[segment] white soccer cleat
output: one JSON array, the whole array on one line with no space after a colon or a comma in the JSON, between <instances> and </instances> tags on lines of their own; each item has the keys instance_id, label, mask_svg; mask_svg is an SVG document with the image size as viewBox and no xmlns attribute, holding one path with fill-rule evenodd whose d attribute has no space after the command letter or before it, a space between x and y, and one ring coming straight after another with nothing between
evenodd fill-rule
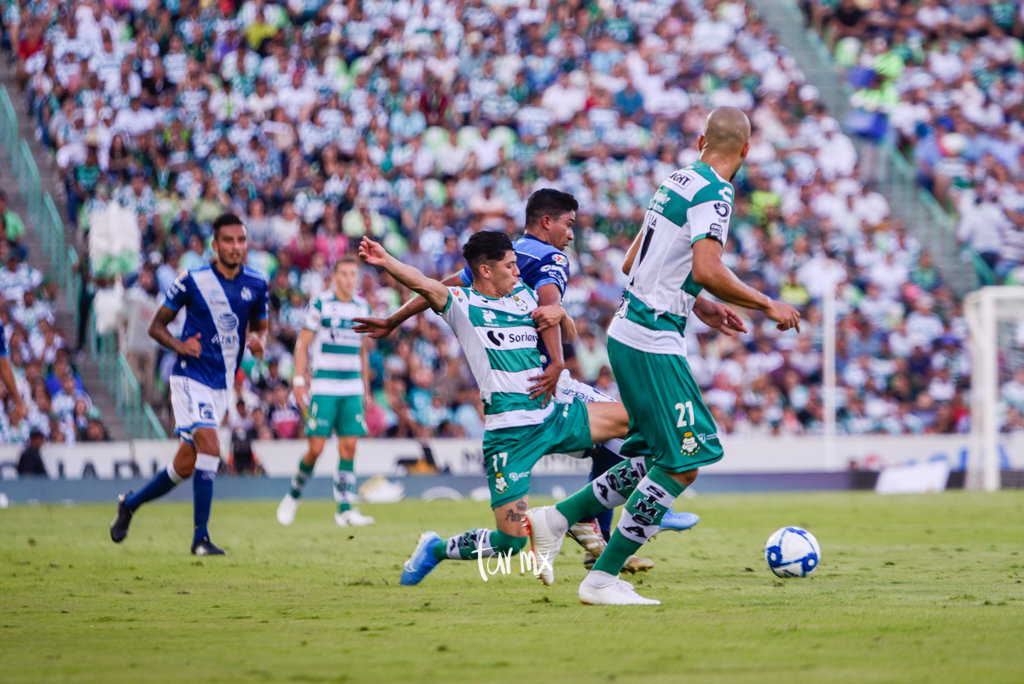
<instances>
[{"instance_id":1,"label":"white soccer cleat","mask_svg":"<svg viewBox=\"0 0 1024 684\"><path fill-rule=\"evenodd\" d=\"M643 597L636 592L631 584L620 579L616 576L600 571L591 571L580 584L578 591L578 595L582 603L589 605L660 605L660 601Z\"/></svg>"},{"instance_id":2,"label":"white soccer cleat","mask_svg":"<svg viewBox=\"0 0 1024 684\"><path fill-rule=\"evenodd\" d=\"M300 501L300 500L292 497L289 492L282 500L278 507L276 515L279 523L284 526L289 526L293 524Z\"/></svg>"},{"instance_id":3,"label":"white soccer cleat","mask_svg":"<svg viewBox=\"0 0 1024 684\"><path fill-rule=\"evenodd\" d=\"M376 521L373 517L361 514L359 509L351 508L345 511L335 514L335 522L340 527L357 527L373 525Z\"/></svg>"},{"instance_id":4,"label":"white soccer cleat","mask_svg":"<svg viewBox=\"0 0 1024 684\"><path fill-rule=\"evenodd\" d=\"M545 506L532 509L526 512L531 549L534 555L538 576L544 585L552 585L555 579L553 565L568 529L568 522L562 514L553 506Z\"/></svg>"}]
</instances>

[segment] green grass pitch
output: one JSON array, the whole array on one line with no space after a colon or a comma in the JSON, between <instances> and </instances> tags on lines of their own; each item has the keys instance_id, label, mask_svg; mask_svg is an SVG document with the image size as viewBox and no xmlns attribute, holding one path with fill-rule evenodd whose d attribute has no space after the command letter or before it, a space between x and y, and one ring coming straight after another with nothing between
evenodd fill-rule
<instances>
[{"instance_id":1,"label":"green grass pitch","mask_svg":"<svg viewBox=\"0 0 1024 684\"><path fill-rule=\"evenodd\" d=\"M642 594L662 600L661 607L590 607L579 604L575 590L584 573L579 549L569 540L555 565L558 581L550 588L517 572L482 581L476 563L445 561L417 588L398 585L400 568L424 528L447 535L492 522L485 503L417 502L362 507L379 521L375 527L352 530L335 528L329 501L307 501L292 528L281 528L274 518L276 502L214 502L212 536L231 555L201 560L189 555L191 506L173 503L148 505L138 513L124 545L111 544L107 530L115 506L17 507L0 511L0 682L450 682L679 682L1017 682L1024 681L1024 493L951 493L913 497L883 497L869 493L700 496L677 504L702 515L701 525L683 534L661 534L642 550L658 564L649 574L633 579ZM809 528L822 543L823 561L812 578L777 580L764 565L763 544L772 531L787 524Z\"/></svg>"}]
</instances>

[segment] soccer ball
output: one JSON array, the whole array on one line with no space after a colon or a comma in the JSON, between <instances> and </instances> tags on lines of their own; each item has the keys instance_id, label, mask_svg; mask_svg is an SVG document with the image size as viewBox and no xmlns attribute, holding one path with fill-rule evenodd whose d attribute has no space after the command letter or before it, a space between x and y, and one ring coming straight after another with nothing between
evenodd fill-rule
<instances>
[{"instance_id":1,"label":"soccer ball","mask_svg":"<svg viewBox=\"0 0 1024 684\"><path fill-rule=\"evenodd\" d=\"M765 555L768 566L775 575L781 577L804 577L811 574L818 566L821 556L821 551L818 541L810 532L799 527L790 526L779 529L770 536L765 545Z\"/></svg>"}]
</instances>

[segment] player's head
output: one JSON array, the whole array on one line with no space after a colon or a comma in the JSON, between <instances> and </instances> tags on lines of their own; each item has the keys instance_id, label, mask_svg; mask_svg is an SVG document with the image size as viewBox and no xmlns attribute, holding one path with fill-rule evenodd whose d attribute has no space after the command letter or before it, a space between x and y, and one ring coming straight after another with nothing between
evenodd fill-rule
<instances>
[{"instance_id":1,"label":"player's head","mask_svg":"<svg viewBox=\"0 0 1024 684\"><path fill-rule=\"evenodd\" d=\"M750 148L749 140L751 132L751 127L748 117L740 110L733 107L720 107L711 111L706 121L704 134L697 138L702 160L714 166L719 173L731 180L739 169Z\"/></svg>"},{"instance_id":2,"label":"player's head","mask_svg":"<svg viewBox=\"0 0 1024 684\"><path fill-rule=\"evenodd\" d=\"M470 237L463 249L463 254L473 274L476 289L490 296L505 296L512 292L519 277L516 255L510 239L505 233L493 231L481 231Z\"/></svg>"},{"instance_id":3,"label":"player's head","mask_svg":"<svg viewBox=\"0 0 1024 684\"><path fill-rule=\"evenodd\" d=\"M231 269L241 266L245 259L247 252L247 231L242 221L236 214L226 213L217 217L213 223L213 239L212 246L219 262Z\"/></svg>"},{"instance_id":4,"label":"player's head","mask_svg":"<svg viewBox=\"0 0 1024 684\"><path fill-rule=\"evenodd\" d=\"M346 298L351 298L355 291L358 283L359 269L359 262L354 256L346 255L336 261L333 267L332 274L333 282L336 289Z\"/></svg>"},{"instance_id":5,"label":"player's head","mask_svg":"<svg viewBox=\"0 0 1024 684\"><path fill-rule=\"evenodd\" d=\"M528 199L526 209L526 231L544 240L559 250L563 250L574 237L573 230L579 203L571 194L545 187L532 193Z\"/></svg>"}]
</instances>

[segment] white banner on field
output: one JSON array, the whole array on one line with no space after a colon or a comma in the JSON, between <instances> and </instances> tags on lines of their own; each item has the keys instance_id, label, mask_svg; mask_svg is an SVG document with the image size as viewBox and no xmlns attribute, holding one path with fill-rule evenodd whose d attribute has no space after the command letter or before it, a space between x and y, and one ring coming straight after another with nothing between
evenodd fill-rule
<instances>
[{"instance_id":1,"label":"white banner on field","mask_svg":"<svg viewBox=\"0 0 1024 684\"><path fill-rule=\"evenodd\" d=\"M951 470L964 470L972 446L968 435L947 436L871 436L845 437L837 443L837 463L827 463L823 439L819 437L741 439L729 438L723 440L726 454L723 460L702 470L707 473L742 473L833 472L847 470L879 470L912 463L945 462ZM142 476L148 477L172 460L179 443L171 440L93 443L71 445L46 445L41 452L50 477L62 476L68 479L130 477L134 462ZM407 466L418 461L432 461L438 470L457 475L478 475L484 472L481 441L465 439L432 439L423 441L399 439L363 439L358 442L355 469L358 475L403 475ZM286 477L293 475L299 460L306 450L306 442L301 440L254 442L255 455L269 476ZM590 472L590 460L552 454L543 458L533 470L538 474L573 474ZM1024 434L1004 435L1001 447L1003 468L1024 469ZM15 468L22 446L0 446L0 480L16 477ZM317 476L331 476L336 470L336 440L329 440L315 470ZM227 453L227 441L221 447Z\"/></svg>"}]
</instances>

